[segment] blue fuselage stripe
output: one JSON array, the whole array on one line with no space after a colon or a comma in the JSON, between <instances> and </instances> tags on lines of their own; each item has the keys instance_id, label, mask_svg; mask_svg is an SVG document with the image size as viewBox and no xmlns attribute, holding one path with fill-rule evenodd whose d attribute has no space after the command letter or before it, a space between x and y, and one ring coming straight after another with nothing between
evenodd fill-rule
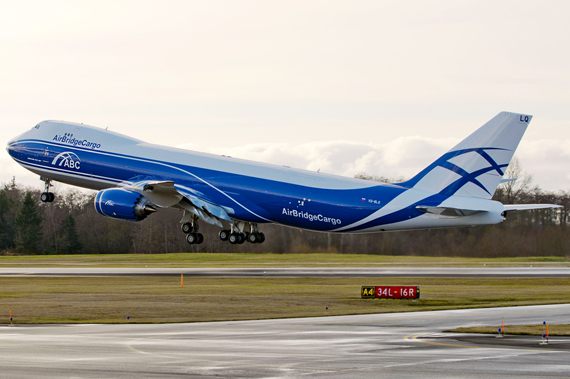
<instances>
[{"instance_id":1,"label":"blue fuselage stripe","mask_svg":"<svg viewBox=\"0 0 570 379\"><path fill-rule=\"evenodd\" d=\"M10 153L15 160L37 169L69 176L68 184L75 184L72 175L94 180L91 189L101 189L101 180L113 183L170 180L181 186L191 188L194 195L209 202L234 209L235 213L229 216L241 220L255 222L265 222L269 221L312 230L327 231L355 223L367 217L408 189L396 186L379 184L373 187L350 189L334 189L318 188L192 166L190 153L188 164L179 164L156 160L36 140L23 140L10 145ZM354 231L408 219L410 214L403 215L401 219L396 213L382 221L376 220L350 230ZM63 160L52 163L55 157L62 152L71 152L77 155L79 161L67 168ZM422 214L415 209L408 209L415 217ZM440 202L444 200L447 196L440 196Z\"/></svg>"}]
</instances>

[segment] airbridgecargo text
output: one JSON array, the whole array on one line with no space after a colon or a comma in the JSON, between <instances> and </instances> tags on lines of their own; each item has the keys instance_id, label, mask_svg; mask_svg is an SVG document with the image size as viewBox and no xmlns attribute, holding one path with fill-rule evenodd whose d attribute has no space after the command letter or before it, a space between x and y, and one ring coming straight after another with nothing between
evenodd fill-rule
<instances>
[{"instance_id":1,"label":"airbridgecargo text","mask_svg":"<svg viewBox=\"0 0 570 379\"><path fill-rule=\"evenodd\" d=\"M84 140L77 139L75 138L71 138L65 135L61 136L55 135L53 139L53 141L55 141L68 144L75 146L80 146L87 147L93 149L97 149L101 147L101 144Z\"/></svg>"},{"instance_id":2,"label":"airbridgecargo text","mask_svg":"<svg viewBox=\"0 0 570 379\"><path fill-rule=\"evenodd\" d=\"M312 222L318 221L319 222L329 223L336 226L341 224L341 219L326 217L321 214L314 214L304 211L293 210L289 209L283 208L282 214L293 217L296 217L306 219Z\"/></svg>"}]
</instances>

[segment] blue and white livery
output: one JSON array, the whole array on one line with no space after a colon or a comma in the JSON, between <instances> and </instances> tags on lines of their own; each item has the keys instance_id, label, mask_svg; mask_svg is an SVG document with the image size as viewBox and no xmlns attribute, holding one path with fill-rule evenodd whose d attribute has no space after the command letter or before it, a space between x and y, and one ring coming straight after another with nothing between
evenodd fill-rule
<instances>
[{"instance_id":1,"label":"blue and white livery","mask_svg":"<svg viewBox=\"0 0 570 379\"><path fill-rule=\"evenodd\" d=\"M139 221L161 208L173 207L183 211L182 228L189 243L201 243L204 237L198 231L198 219L221 227L220 238L231 243L262 242L265 238L258 225L269 222L311 230L327 232L355 233L496 224L505 220L506 211L559 207L555 205L504 205L491 199L532 117L527 115L502 112L407 182L388 184L343 177L150 144L130 137L87 125L58 121L43 121L8 143L7 149L12 158L27 169L40 175L46 183L46 190L42 195L42 201L54 201L49 189L52 180L96 190L95 207L98 213L110 217L134 221Z\"/></svg>"}]
</instances>

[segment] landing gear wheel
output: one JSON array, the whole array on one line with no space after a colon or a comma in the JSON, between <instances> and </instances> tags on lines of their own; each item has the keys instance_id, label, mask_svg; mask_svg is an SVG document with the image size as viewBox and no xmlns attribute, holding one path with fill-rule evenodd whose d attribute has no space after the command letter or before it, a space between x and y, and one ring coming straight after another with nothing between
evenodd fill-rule
<instances>
[{"instance_id":1,"label":"landing gear wheel","mask_svg":"<svg viewBox=\"0 0 570 379\"><path fill-rule=\"evenodd\" d=\"M187 234L192 233L194 228L193 228L192 224L187 222L188 223L184 223L181 227L183 233Z\"/></svg>"},{"instance_id":2,"label":"landing gear wheel","mask_svg":"<svg viewBox=\"0 0 570 379\"><path fill-rule=\"evenodd\" d=\"M45 186L44 192L41 194L40 198L42 202L53 202L55 198L54 194L49 192L50 188L54 186L51 183L51 179L40 176L40 180L44 182Z\"/></svg>"},{"instance_id":3,"label":"landing gear wheel","mask_svg":"<svg viewBox=\"0 0 570 379\"><path fill-rule=\"evenodd\" d=\"M248 235L246 235L247 241L251 243L256 243L258 239L257 234L258 233L248 233Z\"/></svg>"},{"instance_id":4,"label":"landing gear wheel","mask_svg":"<svg viewBox=\"0 0 570 379\"><path fill-rule=\"evenodd\" d=\"M202 235L204 234L198 233L196 234L197 238L196 244L201 244L204 240L204 236Z\"/></svg>"},{"instance_id":5,"label":"landing gear wheel","mask_svg":"<svg viewBox=\"0 0 570 379\"><path fill-rule=\"evenodd\" d=\"M238 234L239 239L238 244L243 244L246 240L245 235L243 233L239 233L241 234Z\"/></svg>"},{"instance_id":6,"label":"landing gear wheel","mask_svg":"<svg viewBox=\"0 0 570 379\"><path fill-rule=\"evenodd\" d=\"M198 235L194 233L188 233L186 237L187 241L189 244L193 244L197 243L198 239Z\"/></svg>"},{"instance_id":7,"label":"landing gear wheel","mask_svg":"<svg viewBox=\"0 0 570 379\"><path fill-rule=\"evenodd\" d=\"M53 202L55 198L55 196L53 193L47 192L43 192L40 197L41 201L44 202Z\"/></svg>"},{"instance_id":8,"label":"landing gear wheel","mask_svg":"<svg viewBox=\"0 0 570 379\"><path fill-rule=\"evenodd\" d=\"M260 232L259 234L258 232L257 238L258 236L257 243L263 243L265 241L265 237L264 233Z\"/></svg>"},{"instance_id":9,"label":"landing gear wheel","mask_svg":"<svg viewBox=\"0 0 570 379\"><path fill-rule=\"evenodd\" d=\"M219 236L220 240L225 241L227 241L230 235L230 231L224 229L219 232Z\"/></svg>"},{"instance_id":10,"label":"landing gear wheel","mask_svg":"<svg viewBox=\"0 0 570 379\"><path fill-rule=\"evenodd\" d=\"M231 243L229 244L234 244L239 243L239 234L233 233L229 235L228 240Z\"/></svg>"}]
</instances>

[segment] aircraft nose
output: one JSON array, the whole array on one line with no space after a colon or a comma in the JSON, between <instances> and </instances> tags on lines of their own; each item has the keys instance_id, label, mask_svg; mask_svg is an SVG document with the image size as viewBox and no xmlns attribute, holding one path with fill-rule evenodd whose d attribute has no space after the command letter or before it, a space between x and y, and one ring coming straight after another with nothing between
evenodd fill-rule
<instances>
[{"instance_id":1,"label":"aircraft nose","mask_svg":"<svg viewBox=\"0 0 570 379\"><path fill-rule=\"evenodd\" d=\"M12 152L11 152L12 150L11 145L12 141L9 141L7 145L6 146L6 150L10 156L12 156Z\"/></svg>"},{"instance_id":2,"label":"aircraft nose","mask_svg":"<svg viewBox=\"0 0 570 379\"><path fill-rule=\"evenodd\" d=\"M6 150L10 156L14 156L15 150L16 149L15 145L18 140L20 136L18 136L9 141L6 146Z\"/></svg>"}]
</instances>

